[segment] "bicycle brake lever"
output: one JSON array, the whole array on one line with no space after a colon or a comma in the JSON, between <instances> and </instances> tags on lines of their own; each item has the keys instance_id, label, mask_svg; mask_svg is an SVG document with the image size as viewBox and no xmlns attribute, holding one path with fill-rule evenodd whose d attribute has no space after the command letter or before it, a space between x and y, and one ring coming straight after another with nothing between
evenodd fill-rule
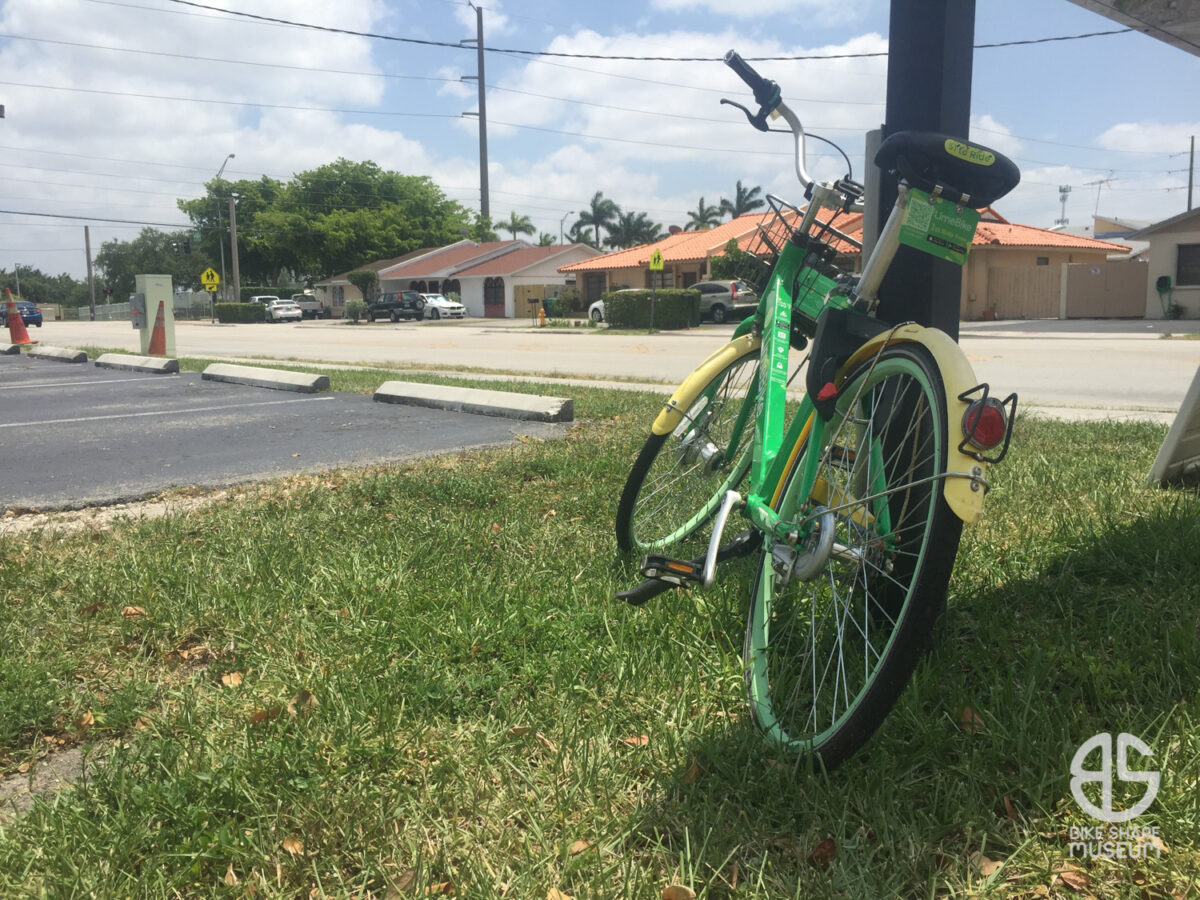
<instances>
[{"instance_id":1,"label":"bicycle brake lever","mask_svg":"<svg viewBox=\"0 0 1200 900\"><path fill-rule=\"evenodd\" d=\"M770 130L766 121L768 113L765 109L761 110L757 115L752 113L748 108L739 103L728 99L722 98L719 102L724 105L731 105L743 111L751 125L758 130L765 132Z\"/></svg>"}]
</instances>

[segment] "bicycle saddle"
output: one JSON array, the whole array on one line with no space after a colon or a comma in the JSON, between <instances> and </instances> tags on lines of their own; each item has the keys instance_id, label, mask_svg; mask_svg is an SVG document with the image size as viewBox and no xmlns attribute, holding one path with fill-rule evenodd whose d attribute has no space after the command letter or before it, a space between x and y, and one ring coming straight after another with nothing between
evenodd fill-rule
<instances>
[{"instance_id":1,"label":"bicycle saddle","mask_svg":"<svg viewBox=\"0 0 1200 900\"><path fill-rule=\"evenodd\" d=\"M963 139L932 132L901 131L891 135L882 142L874 160L881 169L898 174L912 186L928 192L940 185L945 198L977 209L988 206L1011 191L1020 181L1020 171L1013 162L998 152Z\"/></svg>"}]
</instances>

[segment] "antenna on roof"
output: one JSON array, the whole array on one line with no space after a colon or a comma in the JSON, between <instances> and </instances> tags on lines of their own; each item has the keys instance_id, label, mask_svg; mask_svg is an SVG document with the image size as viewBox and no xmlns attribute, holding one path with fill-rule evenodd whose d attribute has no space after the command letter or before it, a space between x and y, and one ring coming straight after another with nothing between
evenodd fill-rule
<instances>
[{"instance_id":1,"label":"antenna on roof","mask_svg":"<svg viewBox=\"0 0 1200 900\"><path fill-rule=\"evenodd\" d=\"M1059 185L1061 209L1061 217L1054 222L1059 226L1066 226L1069 222L1065 210L1068 197L1072 189L1070 185Z\"/></svg>"}]
</instances>

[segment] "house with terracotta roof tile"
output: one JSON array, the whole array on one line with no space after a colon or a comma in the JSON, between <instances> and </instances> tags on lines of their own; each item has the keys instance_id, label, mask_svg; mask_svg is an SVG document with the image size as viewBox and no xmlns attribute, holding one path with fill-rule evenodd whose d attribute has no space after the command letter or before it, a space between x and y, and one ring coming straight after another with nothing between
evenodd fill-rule
<instances>
[{"instance_id":1,"label":"house with terracotta roof tile","mask_svg":"<svg viewBox=\"0 0 1200 900\"><path fill-rule=\"evenodd\" d=\"M1143 269L1125 269L1109 284L1112 265L1108 258L1129 253L1129 246L1009 222L992 208L984 209L963 274L962 319L983 319L988 311L1004 318L1129 315L1129 285L1144 277ZM754 251L760 226L770 227L774 213L744 215L707 231L680 233L651 244L599 256L563 267L563 271L576 273L588 302L616 286L649 287L654 277L658 287L683 287L708 278L710 258L723 254L726 243L733 237L741 250ZM862 216L850 215L839 217L834 224L846 239L832 238L841 267L857 270L862 262L856 245L862 239ZM664 271L650 274L647 263L655 249L663 253ZM1064 267L1074 266L1092 278L1073 273L1069 304Z\"/></svg>"},{"instance_id":2,"label":"house with terracotta roof tile","mask_svg":"<svg viewBox=\"0 0 1200 900\"><path fill-rule=\"evenodd\" d=\"M713 228L701 231L681 231L653 243L601 255L561 266L560 272L576 275L578 287L586 305L598 299L601 294L618 286L649 288L687 287L708 277L708 261L712 256L722 254L728 240L748 241L757 231L759 225L773 218L773 213L753 213L738 217ZM648 267L651 256L656 249L662 253L664 270L651 273Z\"/></svg>"},{"instance_id":3,"label":"house with terracotta roof tile","mask_svg":"<svg viewBox=\"0 0 1200 900\"><path fill-rule=\"evenodd\" d=\"M1132 235L1132 239L1149 241L1149 260L1145 292L1145 318L1163 318L1163 301L1179 304L1184 318L1200 318L1200 209L1193 209L1154 224ZM1159 279L1169 279L1169 290L1162 300L1158 291Z\"/></svg>"},{"instance_id":4,"label":"house with terracotta roof tile","mask_svg":"<svg viewBox=\"0 0 1200 900\"><path fill-rule=\"evenodd\" d=\"M471 316L510 317L527 314L529 304L526 298L544 299L547 294L554 296L568 284L567 276L559 270L564 266L596 255L601 252L585 244L533 246L523 240L514 240L480 243L464 240L378 270L381 291L412 290L434 293L458 293Z\"/></svg>"}]
</instances>

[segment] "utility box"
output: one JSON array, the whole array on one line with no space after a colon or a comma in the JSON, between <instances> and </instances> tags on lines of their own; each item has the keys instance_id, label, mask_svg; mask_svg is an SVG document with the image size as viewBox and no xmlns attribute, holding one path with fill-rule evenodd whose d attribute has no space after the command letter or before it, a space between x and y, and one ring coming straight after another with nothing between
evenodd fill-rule
<instances>
[{"instance_id":1,"label":"utility box","mask_svg":"<svg viewBox=\"0 0 1200 900\"><path fill-rule=\"evenodd\" d=\"M134 293L129 295L130 312L133 328L140 331L146 329L146 299L144 293Z\"/></svg>"},{"instance_id":2,"label":"utility box","mask_svg":"<svg viewBox=\"0 0 1200 900\"><path fill-rule=\"evenodd\" d=\"M163 309L163 324L165 335L165 355L173 359L176 355L174 328L172 279L170 275L138 274L135 278L135 294L131 296L131 313L135 328L139 329L141 354L149 355L150 344L157 319L160 302ZM142 298L143 311L140 320L136 312L135 296Z\"/></svg>"}]
</instances>

